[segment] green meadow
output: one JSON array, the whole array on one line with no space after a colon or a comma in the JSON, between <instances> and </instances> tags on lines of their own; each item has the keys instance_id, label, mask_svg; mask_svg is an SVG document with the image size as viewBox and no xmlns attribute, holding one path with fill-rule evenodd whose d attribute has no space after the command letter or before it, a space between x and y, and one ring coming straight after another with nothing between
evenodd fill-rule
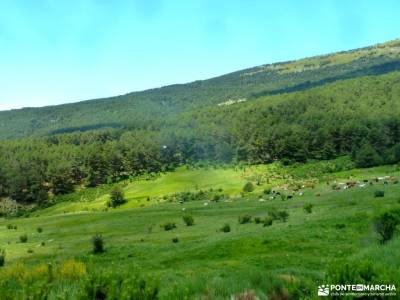
<instances>
[{"instance_id":1,"label":"green meadow","mask_svg":"<svg viewBox=\"0 0 400 300\"><path fill-rule=\"evenodd\" d=\"M400 284L400 239L396 237L384 244L379 244L379 237L374 228L375 217L386 210L399 207L400 184L393 180L384 184L385 180L376 181L376 177L396 178L400 176L399 166L386 166L367 169L355 169L347 167L347 159L338 160L294 165L285 167L278 164L239 167L219 166L198 169L182 167L173 172L160 174L154 178L131 179L121 183L128 202L116 208L107 208L110 187L78 191L67 197L74 197L75 201L64 201L61 196L59 203L18 218L0 219L0 243L6 250L6 261L0 272L0 299L310 299L317 298L317 285L342 280L365 280L365 271L375 282ZM287 220L277 219L269 226L264 226L262 222L270 212L287 211ZM348 180L361 182L368 179L368 184L347 189L336 190L331 186ZM100 233L104 242L104 253L93 254L91 238ZM205 198L179 203L179 193L195 194L205 191ZM194 224L188 227L183 220L184 215L193 216ZM252 192L243 192L243 186L251 181L255 188ZM239 217L251 216L250 222L240 224ZM167 223L175 223L176 228L165 230L162 226ZM269 190L275 190L282 193L273 199ZM373 197L376 190L385 192L383 197ZM305 212L304 204L312 204L311 212ZM220 230L227 223L231 229L228 233ZM22 242L20 237L26 234L27 242ZM129 294L130 289L137 289Z\"/></svg>"}]
</instances>

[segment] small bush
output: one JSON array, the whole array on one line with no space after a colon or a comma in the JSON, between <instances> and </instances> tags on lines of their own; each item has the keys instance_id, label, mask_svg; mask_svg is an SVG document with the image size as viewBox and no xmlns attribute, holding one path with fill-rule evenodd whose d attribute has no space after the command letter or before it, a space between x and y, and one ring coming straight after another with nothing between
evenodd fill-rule
<instances>
[{"instance_id":1,"label":"small bush","mask_svg":"<svg viewBox=\"0 0 400 300\"><path fill-rule=\"evenodd\" d=\"M176 228L176 224L172 222L168 222L160 226L166 231L172 230L172 229Z\"/></svg>"},{"instance_id":2,"label":"small bush","mask_svg":"<svg viewBox=\"0 0 400 300\"><path fill-rule=\"evenodd\" d=\"M379 190L375 190L377 191L374 191L374 196L375 198L384 197L384 193L385 195L384 191Z\"/></svg>"},{"instance_id":3,"label":"small bush","mask_svg":"<svg viewBox=\"0 0 400 300\"><path fill-rule=\"evenodd\" d=\"M239 224L243 224L250 223L251 221L251 216L249 215L244 215L242 216L241 216L238 218Z\"/></svg>"},{"instance_id":4,"label":"small bush","mask_svg":"<svg viewBox=\"0 0 400 300\"><path fill-rule=\"evenodd\" d=\"M228 224L224 224L220 230L222 232L223 232L227 233L231 231L230 225Z\"/></svg>"},{"instance_id":5,"label":"small bush","mask_svg":"<svg viewBox=\"0 0 400 300\"><path fill-rule=\"evenodd\" d=\"M284 211L279 211L278 214L279 218L282 222L286 222L289 216L289 213L287 211L283 210Z\"/></svg>"},{"instance_id":6,"label":"small bush","mask_svg":"<svg viewBox=\"0 0 400 300\"><path fill-rule=\"evenodd\" d=\"M336 224L335 227L337 229L342 229L346 227L346 225L342 223L338 223L340 224Z\"/></svg>"},{"instance_id":7,"label":"small bush","mask_svg":"<svg viewBox=\"0 0 400 300\"><path fill-rule=\"evenodd\" d=\"M38 227L37 230L38 233L42 233L43 229L40 227Z\"/></svg>"},{"instance_id":8,"label":"small bush","mask_svg":"<svg viewBox=\"0 0 400 300\"><path fill-rule=\"evenodd\" d=\"M311 213L312 213L313 204L311 203L305 203L303 206L303 208L305 212L310 214Z\"/></svg>"},{"instance_id":9,"label":"small bush","mask_svg":"<svg viewBox=\"0 0 400 300\"><path fill-rule=\"evenodd\" d=\"M192 216L190 215L184 215L183 218L183 220L187 226L193 226L194 224L194 220Z\"/></svg>"},{"instance_id":10,"label":"small bush","mask_svg":"<svg viewBox=\"0 0 400 300\"><path fill-rule=\"evenodd\" d=\"M268 211L268 216L273 220L278 220L279 218L279 214L277 210L276 209L272 209Z\"/></svg>"},{"instance_id":11,"label":"small bush","mask_svg":"<svg viewBox=\"0 0 400 300\"><path fill-rule=\"evenodd\" d=\"M400 223L400 209L393 209L386 212L385 212L376 218L375 224L375 228L378 234L380 235L381 239L381 243L384 243L390 240L393 236L395 232L397 227Z\"/></svg>"},{"instance_id":12,"label":"small bush","mask_svg":"<svg viewBox=\"0 0 400 300\"><path fill-rule=\"evenodd\" d=\"M258 224L262 223L262 219L259 217L255 217L254 220L256 224Z\"/></svg>"},{"instance_id":13,"label":"small bush","mask_svg":"<svg viewBox=\"0 0 400 300\"><path fill-rule=\"evenodd\" d=\"M243 193L244 192L248 193L254 191L254 186L252 182L248 182L244 185L243 189Z\"/></svg>"},{"instance_id":14,"label":"small bush","mask_svg":"<svg viewBox=\"0 0 400 300\"><path fill-rule=\"evenodd\" d=\"M215 194L212 199L212 201L217 202L221 199L221 195L217 194Z\"/></svg>"},{"instance_id":15,"label":"small bush","mask_svg":"<svg viewBox=\"0 0 400 300\"><path fill-rule=\"evenodd\" d=\"M27 253L31 254L32 253L34 252L33 249L29 248L27 251Z\"/></svg>"},{"instance_id":16,"label":"small bush","mask_svg":"<svg viewBox=\"0 0 400 300\"><path fill-rule=\"evenodd\" d=\"M103 253L104 251L104 241L102 236L98 234L97 234L92 237L93 254Z\"/></svg>"},{"instance_id":17,"label":"small bush","mask_svg":"<svg viewBox=\"0 0 400 300\"><path fill-rule=\"evenodd\" d=\"M14 226L10 224L9 224L5 227L7 227L7 229L11 230L12 228L13 230Z\"/></svg>"},{"instance_id":18,"label":"small bush","mask_svg":"<svg viewBox=\"0 0 400 300\"><path fill-rule=\"evenodd\" d=\"M179 241L180 240L176 237L175 236L172 240L173 243L178 243Z\"/></svg>"},{"instance_id":19,"label":"small bush","mask_svg":"<svg viewBox=\"0 0 400 300\"><path fill-rule=\"evenodd\" d=\"M115 208L127 202L126 201L122 188L117 186L110 192L110 198L107 204L110 207Z\"/></svg>"},{"instance_id":20,"label":"small bush","mask_svg":"<svg viewBox=\"0 0 400 300\"><path fill-rule=\"evenodd\" d=\"M263 221L263 225L264 227L269 226L271 226L273 222L273 220L270 216L266 216L268 217L265 217Z\"/></svg>"},{"instance_id":21,"label":"small bush","mask_svg":"<svg viewBox=\"0 0 400 300\"><path fill-rule=\"evenodd\" d=\"M272 191L271 188L267 188L265 189L264 189L263 193L267 195L271 194Z\"/></svg>"},{"instance_id":22,"label":"small bush","mask_svg":"<svg viewBox=\"0 0 400 300\"><path fill-rule=\"evenodd\" d=\"M26 243L28 239L27 235L25 234L24 234L20 236L19 235L19 239L21 243Z\"/></svg>"},{"instance_id":23,"label":"small bush","mask_svg":"<svg viewBox=\"0 0 400 300\"><path fill-rule=\"evenodd\" d=\"M4 249L0 249L0 267L4 266L5 262L5 251Z\"/></svg>"}]
</instances>

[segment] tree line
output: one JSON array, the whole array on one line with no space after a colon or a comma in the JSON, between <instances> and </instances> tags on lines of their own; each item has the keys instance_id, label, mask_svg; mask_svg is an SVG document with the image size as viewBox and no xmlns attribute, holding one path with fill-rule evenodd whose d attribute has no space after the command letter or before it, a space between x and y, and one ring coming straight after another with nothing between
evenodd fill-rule
<instances>
[{"instance_id":1,"label":"tree line","mask_svg":"<svg viewBox=\"0 0 400 300\"><path fill-rule=\"evenodd\" d=\"M0 147L0 197L9 197L21 203L43 203L54 195L70 193L79 186L92 187L144 174L173 170L177 166L183 164L198 164L204 162L259 164L279 160L286 164L294 162L305 162L310 159L329 159L349 154L358 167L368 167L383 164L400 162L400 76L398 72L385 75L359 78L335 83L305 91L264 97L243 103L226 106L212 106L181 113L167 118L155 118L145 126L48 135L40 137L1 141Z\"/></svg>"}]
</instances>

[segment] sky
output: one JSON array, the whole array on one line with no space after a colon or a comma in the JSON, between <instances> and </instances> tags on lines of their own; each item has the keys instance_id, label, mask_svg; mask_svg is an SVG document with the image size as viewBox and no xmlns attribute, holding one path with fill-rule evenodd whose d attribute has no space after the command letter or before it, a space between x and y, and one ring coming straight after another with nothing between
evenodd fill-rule
<instances>
[{"instance_id":1,"label":"sky","mask_svg":"<svg viewBox=\"0 0 400 300\"><path fill-rule=\"evenodd\" d=\"M398 15L400 4L398 0L238 0L76 0L0 0L0 110L24 107L44 106L118 95L145 89L209 78L249 67L361 47L399 38L400 19Z\"/></svg>"}]
</instances>

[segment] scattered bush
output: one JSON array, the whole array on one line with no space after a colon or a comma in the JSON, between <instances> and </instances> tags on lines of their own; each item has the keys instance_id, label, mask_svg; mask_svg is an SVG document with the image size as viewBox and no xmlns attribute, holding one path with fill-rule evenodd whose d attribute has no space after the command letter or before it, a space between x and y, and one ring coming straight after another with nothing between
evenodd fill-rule
<instances>
[{"instance_id":1,"label":"scattered bush","mask_svg":"<svg viewBox=\"0 0 400 300\"><path fill-rule=\"evenodd\" d=\"M310 214L311 213L312 213L313 204L311 203L305 203L303 206L303 208L305 212Z\"/></svg>"},{"instance_id":2,"label":"scattered bush","mask_svg":"<svg viewBox=\"0 0 400 300\"><path fill-rule=\"evenodd\" d=\"M340 224L336 224L335 227L337 229L342 229L346 227L346 225L342 223L338 223Z\"/></svg>"},{"instance_id":3,"label":"scattered bush","mask_svg":"<svg viewBox=\"0 0 400 300\"><path fill-rule=\"evenodd\" d=\"M27 251L27 253L31 254L32 253L34 252L33 249L29 248Z\"/></svg>"},{"instance_id":4,"label":"scattered bush","mask_svg":"<svg viewBox=\"0 0 400 300\"><path fill-rule=\"evenodd\" d=\"M180 240L176 237L175 236L172 240L173 243L178 243L179 241Z\"/></svg>"},{"instance_id":5,"label":"scattered bush","mask_svg":"<svg viewBox=\"0 0 400 300\"><path fill-rule=\"evenodd\" d=\"M222 232L223 232L227 233L231 231L230 225L228 224L224 224L220 230Z\"/></svg>"},{"instance_id":6,"label":"scattered bush","mask_svg":"<svg viewBox=\"0 0 400 300\"><path fill-rule=\"evenodd\" d=\"M262 219L259 217L255 217L254 220L256 224L258 224L262 223Z\"/></svg>"},{"instance_id":7,"label":"scattered bush","mask_svg":"<svg viewBox=\"0 0 400 300\"><path fill-rule=\"evenodd\" d=\"M4 249L0 249L0 267L4 266L5 262L5 251Z\"/></svg>"},{"instance_id":8,"label":"scattered bush","mask_svg":"<svg viewBox=\"0 0 400 300\"><path fill-rule=\"evenodd\" d=\"M38 233L42 233L43 230L42 227L38 227L37 230Z\"/></svg>"},{"instance_id":9,"label":"scattered bush","mask_svg":"<svg viewBox=\"0 0 400 300\"><path fill-rule=\"evenodd\" d=\"M221 195L217 194L215 194L212 199L212 201L217 202L221 199Z\"/></svg>"},{"instance_id":10,"label":"scattered bush","mask_svg":"<svg viewBox=\"0 0 400 300\"><path fill-rule=\"evenodd\" d=\"M272 191L271 188L267 188L265 189L264 189L263 193L267 195L271 194Z\"/></svg>"},{"instance_id":11,"label":"scattered bush","mask_svg":"<svg viewBox=\"0 0 400 300\"><path fill-rule=\"evenodd\" d=\"M183 220L187 226L193 226L194 224L194 220L192 216L190 215L184 215L183 218Z\"/></svg>"},{"instance_id":12,"label":"scattered bush","mask_svg":"<svg viewBox=\"0 0 400 300\"><path fill-rule=\"evenodd\" d=\"M273 220L278 220L279 218L279 214L277 210L273 208L268 211L268 216Z\"/></svg>"},{"instance_id":13,"label":"scattered bush","mask_svg":"<svg viewBox=\"0 0 400 300\"><path fill-rule=\"evenodd\" d=\"M397 227L400 223L400 209L393 209L386 212L385 212L376 218L375 224L375 228L378 234L380 235L381 239L381 243L384 243L390 240L393 236L395 232Z\"/></svg>"},{"instance_id":14,"label":"scattered bush","mask_svg":"<svg viewBox=\"0 0 400 300\"><path fill-rule=\"evenodd\" d=\"M254 186L252 182L248 182L244 185L243 189L243 193L244 192L248 193L254 191Z\"/></svg>"},{"instance_id":15,"label":"scattered bush","mask_svg":"<svg viewBox=\"0 0 400 300\"><path fill-rule=\"evenodd\" d=\"M289 216L289 213L287 211L283 210L284 211L279 211L278 214L279 218L282 222L286 222Z\"/></svg>"},{"instance_id":16,"label":"scattered bush","mask_svg":"<svg viewBox=\"0 0 400 300\"><path fill-rule=\"evenodd\" d=\"M14 227L14 226L10 224L9 224L5 227L8 227L6 228L10 230L15 228Z\"/></svg>"},{"instance_id":17,"label":"scattered bush","mask_svg":"<svg viewBox=\"0 0 400 300\"><path fill-rule=\"evenodd\" d=\"M384 197L384 193L385 195L384 191L379 190L375 190L377 191L374 191L374 196L375 198Z\"/></svg>"},{"instance_id":18,"label":"scattered bush","mask_svg":"<svg viewBox=\"0 0 400 300\"><path fill-rule=\"evenodd\" d=\"M263 225L264 227L269 226L271 226L273 222L273 220L270 216L266 216L268 217L265 217L263 221Z\"/></svg>"},{"instance_id":19,"label":"scattered bush","mask_svg":"<svg viewBox=\"0 0 400 300\"><path fill-rule=\"evenodd\" d=\"M121 187L117 186L110 192L110 198L108 202L108 206L111 207L115 208L127 202L126 201L124 194L124 193Z\"/></svg>"},{"instance_id":20,"label":"scattered bush","mask_svg":"<svg viewBox=\"0 0 400 300\"><path fill-rule=\"evenodd\" d=\"M19 239L21 243L26 243L28 239L27 235L25 234L24 234L20 236L19 235Z\"/></svg>"},{"instance_id":21,"label":"scattered bush","mask_svg":"<svg viewBox=\"0 0 400 300\"><path fill-rule=\"evenodd\" d=\"M94 254L103 253L104 251L104 242L103 237L99 234L97 234L92 237L93 252Z\"/></svg>"},{"instance_id":22,"label":"scattered bush","mask_svg":"<svg viewBox=\"0 0 400 300\"><path fill-rule=\"evenodd\" d=\"M166 231L172 230L172 229L176 228L176 224L172 222L168 222L160 226Z\"/></svg>"},{"instance_id":23,"label":"scattered bush","mask_svg":"<svg viewBox=\"0 0 400 300\"><path fill-rule=\"evenodd\" d=\"M241 216L238 218L239 224L243 224L250 223L251 221L251 216L249 215L244 215L242 216Z\"/></svg>"}]
</instances>

